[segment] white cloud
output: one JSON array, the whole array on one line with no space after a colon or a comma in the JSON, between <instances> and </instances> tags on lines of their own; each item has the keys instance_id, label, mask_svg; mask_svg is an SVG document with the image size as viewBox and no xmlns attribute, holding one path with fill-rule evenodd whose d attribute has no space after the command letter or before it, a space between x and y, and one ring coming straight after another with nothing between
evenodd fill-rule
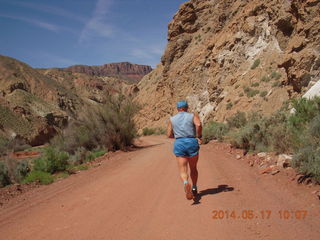
<instances>
[{"instance_id":1,"label":"white cloud","mask_svg":"<svg viewBox=\"0 0 320 240\"><path fill-rule=\"evenodd\" d=\"M47 30L55 32L59 32L62 28L61 28L57 25L53 24L43 21L36 19L29 18L16 16L13 15L3 14L0 13L0 17L16 20L22 21L42 28Z\"/></svg>"},{"instance_id":2,"label":"white cloud","mask_svg":"<svg viewBox=\"0 0 320 240\"><path fill-rule=\"evenodd\" d=\"M111 37L114 33L114 27L106 22L106 16L109 10L112 3L112 0L98 0L95 7L92 18L88 21L86 23L80 34L79 41L80 43L85 41L96 35L108 38L109 37Z\"/></svg>"}]
</instances>

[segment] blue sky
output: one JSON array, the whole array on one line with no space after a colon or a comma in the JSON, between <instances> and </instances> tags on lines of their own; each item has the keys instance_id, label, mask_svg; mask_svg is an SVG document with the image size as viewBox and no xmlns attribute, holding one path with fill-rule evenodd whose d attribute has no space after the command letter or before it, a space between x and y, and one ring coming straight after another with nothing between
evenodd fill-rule
<instances>
[{"instance_id":1,"label":"blue sky","mask_svg":"<svg viewBox=\"0 0 320 240\"><path fill-rule=\"evenodd\" d=\"M0 55L10 56L27 63L33 67L64 67L76 64L95 65L101 65L106 63L128 61L133 63L150 65L154 67L158 64L167 42L167 26L180 6L185 0L0 0Z\"/></svg>"}]
</instances>

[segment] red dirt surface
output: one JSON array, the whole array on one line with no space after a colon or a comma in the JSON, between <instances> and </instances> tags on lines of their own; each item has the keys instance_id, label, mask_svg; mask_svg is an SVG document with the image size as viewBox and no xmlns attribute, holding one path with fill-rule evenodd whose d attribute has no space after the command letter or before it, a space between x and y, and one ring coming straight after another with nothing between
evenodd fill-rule
<instances>
[{"instance_id":1,"label":"red dirt surface","mask_svg":"<svg viewBox=\"0 0 320 240\"><path fill-rule=\"evenodd\" d=\"M12 157L16 159L20 159L33 158L40 156L40 152L19 152L15 153L11 153L13 154L9 157Z\"/></svg>"},{"instance_id":2,"label":"red dirt surface","mask_svg":"<svg viewBox=\"0 0 320 240\"><path fill-rule=\"evenodd\" d=\"M238 160L221 145L212 143L202 146L200 153L199 168L199 185L200 196L194 201L187 201L178 174L177 166L172 151L172 140L154 136L140 139L140 149L129 152L120 152L112 155L109 159L102 162L100 166L46 186L36 188L15 198L0 209L0 239L103 239L114 240L123 239L156 240L165 239L188 240L227 239L270 239L274 240L301 239L315 240L320 238L320 203L311 192L320 188L296 184L283 174L271 175L261 175L257 169L251 168L246 161ZM288 213L289 219L282 219L279 211ZM307 214L304 219L297 219L305 211ZM266 213L270 213L269 219Z\"/></svg>"}]
</instances>

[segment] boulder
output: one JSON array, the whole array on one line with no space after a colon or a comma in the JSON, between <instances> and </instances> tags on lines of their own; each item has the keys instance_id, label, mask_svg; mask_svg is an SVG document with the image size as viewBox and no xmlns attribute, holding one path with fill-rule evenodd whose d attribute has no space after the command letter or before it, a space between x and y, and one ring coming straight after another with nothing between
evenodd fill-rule
<instances>
[{"instance_id":1,"label":"boulder","mask_svg":"<svg viewBox=\"0 0 320 240\"><path fill-rule=\"evenodd\" d=\"M278 157L277 162L277 166L284 168L289 167L292 160L292 156L285 154L280 154Z\"/></svg>"}]
</instances>

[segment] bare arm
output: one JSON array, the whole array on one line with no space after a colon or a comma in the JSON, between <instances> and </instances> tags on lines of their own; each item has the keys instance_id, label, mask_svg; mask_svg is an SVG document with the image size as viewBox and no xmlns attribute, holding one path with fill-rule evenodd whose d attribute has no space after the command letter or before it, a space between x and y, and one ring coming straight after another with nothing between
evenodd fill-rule
<instances>
[{"instance_id":1,"label":"bare arm","mask_svg":"<svg viewBox=\"0 0 320 240\"><path fill-rule=\"evenodd\" d=\"M168 138L174 138L173 130L171 121L169 120L167 128L167 134Z\"/></svg>"},{"instance_id":2,"label":"bare arm","mask_svg":"<svg viewBox=\"0 0 320 240\"><path fill-rule=\"evenodd\" d=\"M197 138L199 138L201 141L202 143L201 137L202 139L202 124L198 114L194 114L194 116L193 121L196 128Z\"/></svg>"}]
</instances>

